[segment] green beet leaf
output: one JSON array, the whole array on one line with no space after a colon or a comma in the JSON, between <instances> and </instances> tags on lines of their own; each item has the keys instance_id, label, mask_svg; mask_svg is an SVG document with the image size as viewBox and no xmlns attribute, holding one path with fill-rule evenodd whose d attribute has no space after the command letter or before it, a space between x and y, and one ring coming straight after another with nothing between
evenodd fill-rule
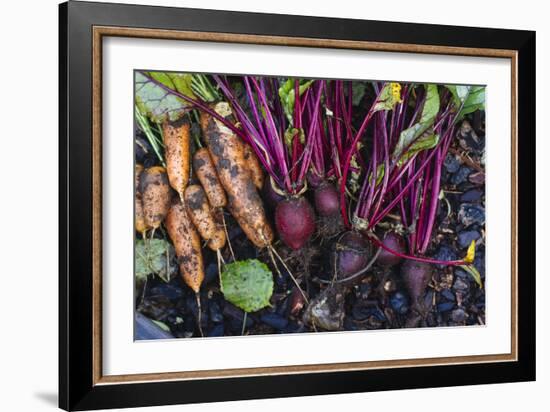
<instances>
[{"instance_id":1,"label":"green beet leaf","mask_svg":"<svg viewBox=\"0 0 550 412\"><path fill-rule=\"evenodd\" d=\"M395 105L401 101L400 96L392 91L394 86L400 86L396 83L391 83L387 82L380 93L377 101L373 109L374 112L384 110L388 111L393 109Z\"/></svg>"},{"instance_id":2,"label":"green beet leaf","mask_svg":"<svg viewBox=\"0 0 550 412\"><path fill-rule=\"evenodd\" d=\"M314 80L304 81L306 80L292 79L287 79L279 88L279 96L285 113L291 125L293 124L293 115L295 103L295 81L300 81L299 90L300 97L312 84Z\"/></svg>"},{"instance_id":3,"label":"green beet leaf","mask_svg":"<svg viewBox=\"0 0 550 412\"><path fill-rule=\"evenodd\" d=\"M483 285L479 271L476 269L474 265L461 265L460 267L464 270L471 275L480 288L483 288Z\"/></svg>"},{"instance_id":4,"label":"green beet leaf","mask_svg":"<svg viewBox=\"0 0 550 412\"><path fill-rule=\"evenodd\" d=\"M414 150L414 147L417 139L422 140L421 136L432 126L439 111L440 107L440 102L439 93L437 85L430 84L426 86L426 97L419 122L401 132L398 142L394 150L393 156L394 160L399 160L400 163L404 162L403 157L408 156L408 158L419 151L435 146L436 142L433 146L429 147L428 143L433 141L433 137L428 139L427 142L420 142ZM412 154L408 152L415 150Z\"/></svg>"},{"instance_id":5,"label":"green beet leaf","mask_svg":"<svg viewBox=\"0 0 550 412\"><path fill-rule=\"evenodd\" d=\"M406 152L399 158L398 165L400 166L408 161L412 157L416 154L424 150L432 149L432 148L436 147L439 141L439 135L433 133L433 130L426 132L414 141Z\"/></svg>"},{"instance_id":6,"label":"green beet leaf","mask_svg":"<svg viewBox=\"0 0 550 412\"><path fill-rule=\"evenodd\" d=\"M135 276L138 281L142 281L146 279L149 274L155 274L168 283L178 269L170 265L170 262L173 258L175 254L174 248L168 241L161 239L152 239L144 241L140 239L136 241L135 250Z\"/></svg>"},{"instance_id":7,"label":"green beet leaf","mask_svg":"<svg viewBox=\"0 0 550 412\"><path fill-rule=\"evenodd\" d=\"M466 86L446 85L445 87L450 91L453 96L454 105L456 110L460 110L457 115L456 121L461 120L465 115L485 108L485 86Z\"/></svg>"},{"instance_id":8,"label":"green beet leaf","mask_svg":"<svg viewBox=\"0 0 550 412\"><path fill-rule=\"evenodd\" d=\"M185 114L184 110L187 104L184 100L178 97L161 87L159 83L172 90L184 95L194 98L195 96L191 87L192 81L192 74L153 72L146 72L146 75L140 72L135 72L135 92L136 104L141 112L148 116L154 123L161 123L167 120L174 121L179 119Z\"/></svg>"},{"instance_id":9,"label":"green beet leaf","mask_svg":"<svg viewBox=\"0 0 550 412\"><path fill-rule=\"evenodd\" d=\"M226 300L248 313L257 311L265 307L270 305L269 301L273 292L273 275L267 266L255 258L243 261L238 261L225 265L221 275L221 288Z\"/></svg>"}]
</instances>

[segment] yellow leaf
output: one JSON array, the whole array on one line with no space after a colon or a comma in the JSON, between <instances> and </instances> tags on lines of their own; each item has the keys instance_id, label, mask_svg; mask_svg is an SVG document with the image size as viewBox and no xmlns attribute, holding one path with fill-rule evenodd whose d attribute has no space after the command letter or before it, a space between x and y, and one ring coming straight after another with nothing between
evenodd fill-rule
<instances>
[{"instance_id":1,"label":"yellow leaf","mask_svg":"<svg viewBox=\"0 0 550 412\"><path fill-rule=\"evenodd\" d=\"M463 260L467 263L473 263L475 258L475 249L476 243L473 239L469 247L468 248L466 256Z\"/></svg>"},{"instance_id":2,"label":"yellow leaf","mask_svg":"<svg viewBox=\"0 0 550 412\"><path fill-rule=\"evenodd\" d=\"M401 95L401 85L398 83L391 83L391 85L392 97L395 102L400 103L402 102Z\"/></svg>"}]
</instances>

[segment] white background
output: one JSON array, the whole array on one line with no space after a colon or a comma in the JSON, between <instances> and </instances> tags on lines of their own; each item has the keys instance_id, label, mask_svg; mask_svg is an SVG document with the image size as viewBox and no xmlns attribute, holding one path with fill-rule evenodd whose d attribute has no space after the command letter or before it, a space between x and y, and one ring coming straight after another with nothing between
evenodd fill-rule
<instances>
[{"instance_id":1,"label":"white background","mask_svg":"<svg viewBox=\"0 0 550 412\"><path fill-rule=\"evenodd\" d=\"M2 250L0 309L2 330L0 344L0 409L10 411L37 411L54 410L56 403L57 379L57 69L57 0L28 1L3 3L0 23L2 66L0 150L3 182L0 209L3 225ZM207 411L235 411L326 410L357 408L421 411L442 410L451 411L524 408L527 404L547 403L544 391L550 384L549 345L548 306L544 304L545 291L550 285L542 259L549 245L541 235L550 229L543 215L550 199L544 178L548 175L547 157L550 147L542 121L550 110L548 81L542 75L550 73L548 54L550 46L550 29L546 21L548 14L540 1L517 1L485 2L464 0L448 8L439 1L419 1L369 2L363 4L353 0L298 2L294 0L277 0L272 2L204 0L171 2L148 0L150 4L178 4L183 6L387 20L512 28L537 30L537 113L538 220L537 273L538 382L513 384L286 399L158 408L150 410Z\"/></svg>"},{"instance_id":2,"label":"white background","mask_svg":"<svg viewBox=\"0 0 550 412\"><path fill-rule=\"evenodd\" d=\"M104 373L108 375L274 366L325 363L338 363L381 360L510 353L510 278L510 226L501 224L511 218L511 186L509 181L503 183L502 176L510 176L511 134L510 126L511 64L509 60L453 56L439 57L394 53L246 45L208 44L201 42L177 42L166 40L107 38L103 45L103 101L104 105L103 150L103 171L105 175L103 191L103 276L103 347ZM133 343L134 296L133 291L133 177L132 125L134 116L132 86L134 68L212 72L296 75L307 77L386 79L407 81L487 85L486 99L488 131L487 148L487 236L486 265L490 276L486 284L486 298L488 305L486 327L376 331L351 333L327 333L215 339L178 339L177 340ZM347 348L345 351L325 351L329 347Z\"/></svg>"}]
</instances>

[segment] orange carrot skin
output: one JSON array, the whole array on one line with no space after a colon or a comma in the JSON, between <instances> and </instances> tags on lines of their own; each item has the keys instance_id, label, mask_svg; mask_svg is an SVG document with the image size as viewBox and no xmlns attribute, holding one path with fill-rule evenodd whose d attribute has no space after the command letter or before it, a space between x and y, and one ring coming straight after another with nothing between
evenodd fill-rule
<instances>
[{"instance_id":1,"label":"orange carrot skin","mask_svg":"<svg viewBox=\"0 0 550 412\"><path fill-rule=\"evenodd\" d=\"M195 153L193 157L193 169L205 191L210 205L214 208L221 208L227 206L227 199L223 188L218 178L216 170L209 153L208 149L204 148L200 148Z\"/></svg>"},{"instance_id":2,"label":"orange carrot skin","mask_svg":"<svg viewBox=\"0 0 550 412\"><path fill-rule=\"evenodd\" d=\"M215 231L214 235L208 242L208 246L211 250L216 251L221 250L226 244L227 239L226 234L224 229L223 212L222 208L215 208L212 212L215 224Z\"/></svg>"},{"instance_id":3,"label":"orange carrot skin","mask_svg":"<svg viewBox=\"0 0 550 412\"><path fill-rule=\"evenodd\" d=\"M170 205L172 194L165 169L160 166L155 166L145 170L141 175L141 183L140 181L145 224L149 227L154 229L158 228L167 215Z\"/></svg>"},{"instance_id":4,"label":"orange carrot skin","mask_svg":"<svg viewBox=\"0 0 550 412\"><path fill-rule=\"evenodd\" d=\"M165 157L168 176L170 184L175 191L183 198L184 191L188 184L190 175L190 125L186 117L174 122L165 122L163 125L163 136L165 147Z\"/></svg>"},{"instance_id":5,"label":"orange carrot skin","mask_svg":"<svg viewBox=\"0 0 550 412\"><path fill-rule=\"evenodd\" d=\"M145 220L142 199L142 195L140 185L140 178L143 171L143 166L137 163L135 166L135 230L143 235L147 231L147 227Z\"/></svg>"},{"instance_id":6,"label":"orange carrot skin","mask_svg":"<svg viewBox=\"0 0 550 412\"><path fill-rule=\"evenodd\" d=\"M196 293L198 293L204 279L204 267L199 234L193 225L189 217L187 209L184 203L178 201L172 203L165 220L165 226L169 236L173 243L179 263L180 273L185 283Z\"/></svg>"},{"instance_id":7,"label":"orange carrot skin","mask_svg":"<svg viewBox=\"0 0 550 412\"><path fill-rule=\"evenodd\" d=\"M245 160L251 173L251 177L254 183L258 190L262 190L264 183L264 175L262 167L260 162L258 158L250 145L246 144L244 146L244 154Z\"/></svg>"},{"instance_id":8,"label":"orange carrot skin","mask_svg":"<svg viewBox=\"0 0 550 412\"><path fill-rule=\"evenodd\" d=\"M249 238L257 247L265 247L265 242L258 239L267 239L270 230L261 199L251 177L244 155L244 146L239 137L219 121L207 113L201 111L201 127L220 181L227 194L228 202L231 212L246 233L257 232L255 236ZM215 111L229 120L234 120L227 102L220 102L213 106ZM247 226L246 230L243 225Z\"/></svg>"},{"instance_id":9,"label":"orange carrot skin","mask_svg":"<svg viewBox=\"0 0 550 412\"><path fill-rule=\"evenodd\" d=\"M203 239L208 241L213 237L216 231L216 224L213 217L211 208L208 202L204 189L199 185L189 185L185 191L185 200L189 215L195 226Z\"/></svg>"},{"instance_id":10,"label":"orange carrot skin","mask_svg":"<svg viewBox=\"0 0 550 412\"><path fill-rule=\"evenodd\" d=\"M233 210L232 204L228 204L228 209L234 217L237 222L249 240L257 247L261 249L267 247L272 244L274 238L274 234L272 229L270 225L268 224L256 228L248 224L247 220L243 218L242 214L240 214Z\"/></svg>"}]
</instances>

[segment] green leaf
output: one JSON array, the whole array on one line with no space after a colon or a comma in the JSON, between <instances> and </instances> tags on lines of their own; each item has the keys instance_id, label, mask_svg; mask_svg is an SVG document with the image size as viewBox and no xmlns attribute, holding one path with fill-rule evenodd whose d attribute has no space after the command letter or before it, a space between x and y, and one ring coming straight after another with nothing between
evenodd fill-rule
<instances>
[{"instance_id":1,"label":"green leaf","mask_svg":"<svg viewBox=\"0 0 550 412\"><path fill-rule=\"evenodd\" d=\"M293 124L293 116L295 101L295 81L300 81L299 90L300 97L312 84L315 80L304 80L288 78L279 88L279 96L285 113L290 123Z\"/></svg>"},{"instance_id":2,"label":"green leaf","mask_svg":"<svg viewBox=\"0 0 550 412\"><path fill-rule=\"evenodd\" d=\"M419 122L409 128L402 131L393 153L393 158L402 161L401 157L405 154L404 151L412 148L413 142L427 131L433 124L440 107L440 100L437 85L429 84L424 87L426 87L426 97Z\"/></svg>"},{"instance_id":3,"label":"green leaf","mask_svg":"<svg viewBox=\"0 0 550 412\"><path fill-rule=\"evenodd\" d=\"M246 312L254 312L270 305L269 301L273 292L273 275L267 266L263 263L256 259L251 259L244 261L238 261L225 265L221 275L221 289L226 299L233 304Z\"/></svg>"},{"instance_id":4,"label":"green leaf","mask_svg":"<svg viewBox=\"0 0 550 412\"><path fill-rule=\"evenodd\" d=\"M439 141L439 135L435 134L432 132L426 132L421 136L417 139L414 142L409 148L399 159L397 163L400 166L405 163L413 156L421 151L431 149L437 145Z\"/></svg>"},{"instance_id":5,"label":"green leaf","mask_svg":"<svg viewBox=\"0 0 550 412\"><path fill-rule=\"evenodd\" d=\"M390 82L392 83L385 83L384 87L380 93L377 101L372 111L388 110L392 110L396 104L401 102L400 93L401 87L399 83Z\"/></svg>"},{"instance_id":6,"label":"green leaf","mask_svg":"<svg viewBox=\"0 0 550 412\"><path fill-rule=\"evenodd\" d=\"M457 116L457 121L462 119L465 115L485 108L485 86L464 86L446 85L445 87L450 91L453 96L453 101L455 106L455 110L460 110Z\"/></svg>"},{"instance_id":7,"label":"green leaf","mask_svg":"<svg viewBox=\"0 0 550 412\"><path fill-rule=\"evenodd\" d=\"M378 186L382 181L384 176L385 170L385 166L384 164L380 164L377 166L376 177L376 186ZM369 176L369 183L373 182L372 181L372 172Z\"/></svg>"},{"instance_id":8,"label":"green leaf","mask_svg":"<svg viewBox=\"0 0 550 412\"><path fill-rule=\"evenodd\" d=\"M305 144L305 133L303 129L302 128L298 129L297 128L289 127L285 132L284 136L286 145L290 148L292 148L292 145L295 137L298 136L299 140L301 144Z\"/></svg>"},{"instance_id":9,"label":"green leaf","mask_svg":"<svg viewBox=\"0 0 550 412\"><path fill-rule=\"evenodd\" d=\"M365 94L367 85L366 82L360 81L352 81L352 104L355 106L359 105L363 98Z\"/></svg>"},{"instance_id":10,"label":"green leaf","mask_svg":"<svg viewBox=\"0 0 550 412\"><path fill-rule=\"evenodd\" d=\"M464 270L471 275L480 288L483 288L483 282L482 284L481 276L477 269L476 269L474 265L461 265L460 267Z\"/></svg>"},{"instance_id":11,"label":"green leaf","mask_svg":"<svg viewBox=\"0 0 550 412\"><path fill-rule=\"evenodd\" d=\"M152 77L156 81L150 79L140 72L135 72L135 93L136 103L140 111L146 115L155 123L161 123L167 120L174 121L179 119L185 114L184 110L187 105L185 101L159 86L155 81L162 84L170 89L190 97L195 97L191 87L192 78L192 74L187 74L156 72L148 72L147 75Z\"/></svg>"},{"instance_id":12,"label":"green leaf","mask_svg":"<svg viewBox=\"0 0 550 412\"><path fill-rule=\"evenodd\" d=\"M356 152L352 156L350 164L353 168L349 176L348 181L348 186L351 193L355 193L359 190L361 186L360 182L361 172L361 167L357 159L358 153L362 150L363 146L363 142L358 142Z\"/></svg>"},{"instance_id":13,"label":"green leaf","mask_svg":"<svg viewBox=\"0 0 550 412\"><path fill-rule=\"evenodd\" d=\"M167 241L163 239L155 239L141 240L136 240L135 251L135 275L137 280L142 281L151 273L155 274L168 283L175 271L171 266L170 263L175 254L173 246Z\"/></svg>"},{"instance_id":14,"label":"green leaf","mask_svg":"<svg viewBox=\"0 0 550 412\"><path fill-rule=\"evenodd\" d=\"M157 325L158 327L167 332L171 332L169 327L164 323L163 322L152 319L151 319L153 323Z\"/></svg>"}]
</instances>

